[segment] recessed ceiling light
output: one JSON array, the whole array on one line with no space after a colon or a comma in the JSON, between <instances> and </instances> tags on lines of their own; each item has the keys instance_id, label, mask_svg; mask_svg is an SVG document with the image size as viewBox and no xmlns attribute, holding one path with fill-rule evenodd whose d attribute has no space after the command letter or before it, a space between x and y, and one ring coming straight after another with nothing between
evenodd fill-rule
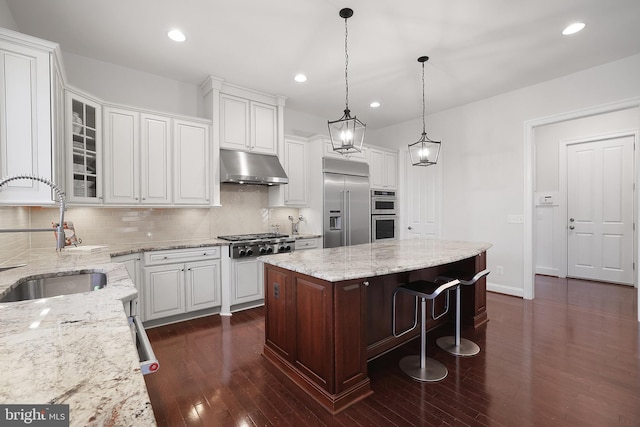
<instances>
[{"instance_id":1,"label":"recessed ceiling light","mask_svg":"<svg viewBox=\"0 0 640 427\"><path fill-rule=\"evenodd\" d=\"M582 30L585 26L585 24L581 22L577 22L571 24L565 28L562 32L563 35L570 35L578 32Z\"/></svg>"},{"instance_id":2,"label":"recessed ceiling light","mask_svg":"<svg viewBox=\"0 0 640 427\"><path fill-rule=\"evenodd\" d=\"M370 103L370 107L373 108L377 108L381 106L380 102L376 101L374 101Z\"/></svg>"},{"instance_id":3,"label":"recessed ceiling light","mask_svg":"<svg viewBox=\"0 0 640 427\"><path fill-rule=\"evenodd\" d=\"M184 34L179 30L175 29L168 32L168 37L172 40L178 42L182 42L186 40L186 38Z\"/></svg>"},{"instance_id":4,"label":"recessed ceiling light","mask_svg":"<svg viewBox=\"0 0 640 427\"><path fill-rule=\"evenodd\" d=\"M300 83L308 81L306 75L299 73L301 74L297 74L294 78L295 81Z\"/></svg>"}]
</instances>

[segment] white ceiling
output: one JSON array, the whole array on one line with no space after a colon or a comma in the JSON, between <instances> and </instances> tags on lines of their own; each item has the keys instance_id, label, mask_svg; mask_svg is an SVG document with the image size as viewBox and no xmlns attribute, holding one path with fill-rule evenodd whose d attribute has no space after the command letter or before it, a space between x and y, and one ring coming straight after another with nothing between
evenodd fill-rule
<instances>
[{"instance_id":1,"label":"white ceiling","mask_svg":"<svg viewBox=\"0 0 640 427\"><path fill-rule=\"evenodd\" d=\"M58 42L65 51L195 84L202 82L207 75L214 75L234 84L288 97L286 107L334 120L341 116L345 98L344 67L344 20L337 15L342 7L352 7L355 15L348 21L349 39L349 104L351 112L374 129L421 116L421 70L417 58L425 54L431 58L426 66L427 113L439 111L554 78L625 57L640 53L640 0L628 0L304 0L5 0L21 32ZM561 36L562 28L574 21L586 22L585 30L572 36ZM176 26L188 36L181 45L168 39L165 34ZM293 76L301 71L309 77L305 84L294 83ZM375 110L368 106L374 99L383 105Z\"/></svg>"}]
</instances>

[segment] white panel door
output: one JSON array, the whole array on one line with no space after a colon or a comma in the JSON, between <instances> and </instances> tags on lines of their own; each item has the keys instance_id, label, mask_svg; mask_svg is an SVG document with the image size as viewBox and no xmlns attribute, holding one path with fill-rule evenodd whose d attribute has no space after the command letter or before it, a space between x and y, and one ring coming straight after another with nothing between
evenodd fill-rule
<instances>
[{"instance_id":1,"label":"white panel door","mask_svg":"<svg viewBox=\"0 0 640 427\"><path fill-rule=\"evenodd\" d=\"M406 219L406 229L401 235L401 237L413 238L430 236L434 237L438 235L438 201L437 197L438 185L438 177L436 167L420 167L412 166L411 167L408 152L403 154L403 161L409 166L406 166L406 193L403 197L405 201L403 205Z\"/></svg>"},{"instance_id":2,"label":"white panel door","mask_svg":"<svg viewBox=\"0 0 640 427\"><path fill-rule=\"evenodd\" d=\"M634 157L634 136L620 137L576 144L567 146L568 242L568 276L610 282L633 285L633 261L634 247L633 243Z\"/></svg>"}]
</instances>

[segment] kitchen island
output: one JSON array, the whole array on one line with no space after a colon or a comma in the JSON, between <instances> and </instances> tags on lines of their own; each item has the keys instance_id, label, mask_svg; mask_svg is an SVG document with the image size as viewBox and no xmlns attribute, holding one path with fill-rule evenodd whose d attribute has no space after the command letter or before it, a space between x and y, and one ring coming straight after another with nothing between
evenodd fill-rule
<instances>
[{"instance_id":1,"label":"kitchen island","mask_svg":"<svg viewBox=\"0 0 640 427\"><path fill-rule=\"evenodd\" d=\"M486 268L486 251L491 244L427 239L410 239L334 248L309 250L274 256L265 256L258 258L264 262L265 298L265 335L264 356L308 395L330 412L335 414L372 393L367 372L367 362L403 344L419 335L419 327L397 339L391 332L392 292L400 284L417 280L433 280L436 276L454 271L460 274L471 275ZM465 326L477 328L487 322L486 304L486 284L483 278L474 286L464 287L461 300L462 320ZM397 328L402 331L413 326L415 304L413 298L398 298ZM448 320L446 316L436 321L429 319L427 329L432 330ZM444 295L434 301L436 312L443 311Z\"/></svg>"}]
</instances>

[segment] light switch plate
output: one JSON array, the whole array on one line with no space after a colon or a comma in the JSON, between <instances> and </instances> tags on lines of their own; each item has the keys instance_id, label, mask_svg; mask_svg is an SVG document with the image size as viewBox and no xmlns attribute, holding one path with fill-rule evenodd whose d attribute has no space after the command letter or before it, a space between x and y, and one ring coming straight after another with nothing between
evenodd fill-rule
<instances>
[{"instance_id":1,"label":"light switch plate","mask_svg":"<svg viewBox=\"0 0 640 427\"><path fill-rule=\"evenodd\" d=\"M509 216L508 214L507 222L511 224L523 224L524 222L524 215L518 214L510 214Z\"/></svg>"}]
</instances>

